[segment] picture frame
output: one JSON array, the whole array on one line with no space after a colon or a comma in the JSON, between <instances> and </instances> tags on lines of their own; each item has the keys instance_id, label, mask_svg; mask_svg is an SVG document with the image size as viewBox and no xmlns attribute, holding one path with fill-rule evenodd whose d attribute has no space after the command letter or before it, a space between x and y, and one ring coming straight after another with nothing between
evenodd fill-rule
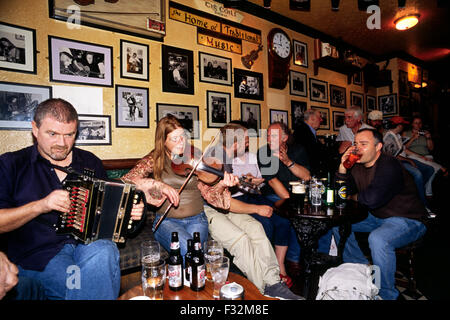
<instances>
[{"instance_id":1,"label":"picture frame","mask_svg":"<svg viewBox=\"0 0 450 320\"><path fill-rule=\"evenodd\" d=\"M109 46L102 45L57 37L48 35L49 47L50 81L54 82L73 83L87 85L113 87L113 64L112 60L113 48Z\"/></svg>"},{"instance_id":2,"label":"picture frame","mask_svg":"<svg viewBox=\"0 0 450 320\"><path fill-rule=\"evenodd\" d=\"M298 72L299 71L290 70L289 73L289 84L290 94L293 95L307 97L307 77L306 73Z\"/></svg>"},{"instance_id":3,"label":"picture frame","mask_svg":"<svg viewBox=\"0 0 450 320\"><path fill-rule=\"evenodd\" d=\"M120 77L123 78L144 81L149 81L149 45L130 41L121 39L120 42Z\"/></svg>"},{"instance_id":4,"label":"picture frame","mask_svg":"<svg viewBox=\"0 0 450 320\"><path fill-rule=\"evenodd\" d=\"M0 82L0 130L31 130L31 122L34 115L34 110L38 104L52 97L52 86L46 86L26 84L7 82Z\"/></svg>"},{"instance_id":5,"label":"picture frame","mask_svg":"<svg viewBox=\"0 0 450 320\"><path fill-rule=\"evenodd\" d=\"M165 34L165 0L160 0L149 1L147 0L133 0L132 3L121 1L112 1L112 0L92 2L89 6L77 5L76 1L58 0L48 0L49 17L51 18L65 22L68 29L79 29L81 25L87 26L100 29L149 39L158 41L162 41ZM82 3L86 1L77 1Z\"/></svg>"},{"instance_id":6,"label":"picture frame","mask_svg":"<svg viewBox=\"0 0 450 320\"><path fill-rule=\"evenodd\" d=\"M362 72L360 71L358 72L356 72L353 76L353 84L362 86Z\"/></svg>"},{"instance_id":7,"label":"picture frame","mask_svg":"<svg viewBox=\"0 0 450 320\"><path fill-rule=\"evenodd\" d=\"M0 70L28 73L33 74L37 74L36 57L36 30L11 24L0 22Z\"/></svg>"},{"instance_id":8,"label":"picture frame","mask_svg":"<svg viewBox=\"0 0 450 320\"><path fill-rule=\"evenodd\" d=\"M366 112L368 113L374 110L377 110L377 100L375 96L367 95L366 96Z\"/></svg>"},{"instance_id":9,"label":"picture frame","mask_svg":"<svg viewBox=\"0 0 450 320\"><path fill-rule=\"evenodd\" d=\"M383 95L378 97L379 110L383 111L383 116L395 115L398 113L397 100L397 95L398 94L394 93L393 94Z\"/></svg>"},{"instance_id":10,"label":"picture frame","mask_svg":"<svg viewBox=\"0 0 450 320\"><path fill-rule=\"evenodd\" d=\"M351 106L357 106L361 108L361 110L363 110L364 104L364 96L363 94L351 91L350 94L350 100Z\"/></svg>"},{"instance_id":11,"label":"picture frame","mask_svg":"<svg viewBox=\"0 0 450 320\"><path fill-rule=\"evenodd\" d=\"M202 82L217 84L222 85L232 86L232 62L231 58L222 57L220 56L203 52L199 52L199 81Z\"/></svg>"},{"instance_id":12,"label":"picture frame","mask_svg":"<svg viewBox=\"0 0 450 320\"><path fill-rule=\"evenodd\" d=\"M288 120L288 111L284 110L272 109L269 110L270 114L270 124L271 124L275 122L281 122L287 125L287 126L289 125Z\"/></svg>"},{"instance_id":13,"label":"picture frame","mask_svg":"<svg viewBox=\"0 0 450 320\"><path fill-rule=\"evenodd\" d=\"M408 72L402 71L404 70L399 70L398 89L399 96L402 96L409 97L410 93L408 81Z\"/></svg>"},{"instance_id":14,"label":"picture frame","mask_svg":"<svg viewBox=\"0 0 450 320\"><path fill-rule=\"evenodd\" d=\"M345 123L345 113L340 111L334 111L332 112L333 118L333 131L338 132L341 126L343 126Z\"/></svg>"},{"instance_id":15,"label":"picture frame","mask_svg":"<svg viewBox=\"0 0 450 320\"><path fill-rule=\"evenodd\" d=\"M212 128L220 128L227 124L227 123L231 121L231 95L230 93L207 90L206 100L207 110L207 127Z\"/></svg>"},{"instance_id":16,"label":"picture frame","mask_svg":"<svg viewBox=\"0 0 450 320\"><path fill-rule=\"evenodd\" d=\"M301 101L291 100L291 123L292 129L294 129L301 124L304 120L304 113L307 109L307 103L303 101Z\"/></svg>"},{"instance_id":17,"label":"picture frame","mask_svg":"<svg viewBox=\"0 0 450 320\"><path fill-rule=\"evenodd\" d=\"M309 78L310 94L310 100L319 102L328 103L328 84L327 82L312 78Z\"/></svg>"},{"instance_id":18,"label":"picture frame","mask_svg":"<svg viewBox=\"0 0 450 320\"><path fill-rule=\"evenodd\" d=\"M264 95L264 91L263 74L261 73L249 71L241 69L234 68L234 94L236 98L241 98L259 100L263 100Z\"/></svg>"},{"instance_id":19,"label":"picture frame","mask_svg":"<svg viewBox=\"0 0 450 320\"><path fill-rule=\"evenodd\" d=\"M322 129L325 130L329 130L330 128L330 109L328 108L316 106L311 106L311 109L317 110L321 113L322 121L318 129L318 130Z\"/></svg>"},{"instance_id":20,"label":"picture frame","mask_svg":"<svg viewBox=\"0 0 450 320\"><path fill-rule=\"evenodd\" d=\"M249 137L259 137L259 132L261 128L261 108L260 104L252 103L242 102L240 103L241 111L241 121L245 122L248 128Z\"/></svg>"},{"instance_id":21,"label":"picture frame","mask_svg":"<svg viewBox=\"0 0 450 320\"><path fill-rule=\"evenodd\" d=\"M307 68L308 68L308 55L307 44L296 40L293 40L293 64Z\"/></svg>"},{"instance_id":22,"label":"picture frame","mask_svg":"<svg viewBox=\"0 0 450 320\"><path fill-rule=\"evenodd\" d=\"M170 92L182 94L194 94L194 83L193 60L193 51L166 45L162 45L162 86L163 92Z\"/></svg>"},{"instance_id":23,"label":"picture frame","mask_svg":"<svg viewBox=\"0 0 450 320\"><path fill-rule=\"evenodd\" d=\"M112 145L111 136L111 115L79 114L79 122L78 131L75 143L77 146L86 145Z\"/></svg>"},{"instance_id":24,"label":"picture frame","mask_svg":"<svg viewBox=\"0 0 450 320\"><path fill-rule=\"evenodd\" d=\"M183 127L189 134L191 139L199 139L200 135L199 106L184 105L163 103L157 103L156 106L157 122L162 118L169 114L174 115L180 122Z\"/></svg>"},{"instance_id":25,"label":"picture frame","mask_svg":"<svg viewBox=\"0 0 450 320\"><path fill-rule=\"evenodd\" d=\"M116 101L115 111L116 119L116 127L137 128L149 128L149 89L144 87L140 87L116 85L115 89Z\"/></svg>"},{"instance_id":26,"label":"picture frame","mask_svg":"<svg viewBox=\"0 0 450 320\"><path fill-rule=\"evenodd\" d=\"M335 85L329 84L330 90L330 105L335 107L346 108L347 104L346 103L346 88Z\"/></svg>"}]
</instances>

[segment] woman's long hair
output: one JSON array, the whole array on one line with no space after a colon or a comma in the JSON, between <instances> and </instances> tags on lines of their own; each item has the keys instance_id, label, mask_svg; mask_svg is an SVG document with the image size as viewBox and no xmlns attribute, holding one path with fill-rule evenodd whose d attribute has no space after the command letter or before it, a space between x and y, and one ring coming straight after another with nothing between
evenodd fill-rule
<instances>
[{"instance_id":1,"label":"woman's long hair","mask_svg":"<svg viewBox=\"0 0 450 320\"><path fill-rule=\"evenodd\" d=\"M165 142L167 138L168 134L177 129L182 128L182 126L178 120L175 116L169 114L158 122L155 135L155 149L151 152L153 152L153 158L154 162L153 175L154 179L161 181L161 177L164 170L165 172L164 165L168 156L167 150L165 146Z\"/></svg>"}]
</instances>

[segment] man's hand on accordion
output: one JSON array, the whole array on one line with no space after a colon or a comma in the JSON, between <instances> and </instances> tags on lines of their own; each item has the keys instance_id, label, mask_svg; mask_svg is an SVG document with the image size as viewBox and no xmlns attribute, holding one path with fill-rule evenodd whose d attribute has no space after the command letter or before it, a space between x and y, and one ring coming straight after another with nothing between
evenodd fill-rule
<instances>
[{"instance_id":1,"label":"man's hand on accordion","mask_svg":"<svg viewBox=\"0 0 450 320\"><path fill-rule=\"evenodd\" d=\"M134 182L139 190L142 190L145 194L147 202L151 205L158 207L162 205L167 198L174 206L178 206L179 202L179 195L176 189L162 182L149 178L142 178L144 179L135 180Z\"/></svg>"},{"instance_id":2,"label":"man's hand on accordion","mask_svg":"<svg viewBox=\"0 0 450 320\"><path fill-rule=\"evenodd\" d=\"M62 212L67 212L70 210L70 206L71 204L69 196L69 192L65 190L54 190L48 195L40 201L42 206L42 208L41 212L44 213L54 210Z\"/></svg>"}]
</instances>

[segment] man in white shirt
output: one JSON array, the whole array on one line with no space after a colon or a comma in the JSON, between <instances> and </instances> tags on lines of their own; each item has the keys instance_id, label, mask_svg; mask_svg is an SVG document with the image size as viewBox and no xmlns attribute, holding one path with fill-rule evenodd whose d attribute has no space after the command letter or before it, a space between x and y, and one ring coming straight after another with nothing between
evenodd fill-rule
<instances>
[{"instance_id":1,"label":"man in white shirt","mask_svg":"<svg viewBox=\"0 0 450 320\"><path fill-rule=\"evenodd\" d=\"M361 108L356 106L352 106L347 108L345 112L345 124L339 129L339 133L336 139L336 141L340 142L339 149L338 148L339 154L343 154L347 149L347 148L353 144L354 140L354 136L358 130L368 128L373 128L362 121L363 114Z\"/></svg>"}]
</instances>

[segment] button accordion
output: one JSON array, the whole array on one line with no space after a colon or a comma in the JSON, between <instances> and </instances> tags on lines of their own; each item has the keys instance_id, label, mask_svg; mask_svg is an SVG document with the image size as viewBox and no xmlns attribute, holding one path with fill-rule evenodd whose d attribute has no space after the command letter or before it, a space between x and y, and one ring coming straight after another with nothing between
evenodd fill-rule
<instances>
[{"instance_id":1,"label":"button accordion","mask_svg":"<svg viewBox=\"0 0 450 320\"><path fill-rule=\"evenodd\" d=\"M120 181L108 181L92 178L93 174L85 169L85 174L81 175L82 179L76 180L67 180L63 182L63 188L69 192L71 204L69 212L64 212L59 215L56 230L56 234L71 234L77 239L87 244L100 239L106 239L111 240L117 243L125 243L126 235L132 228L131 211L134 204L139 203L141 199L145 202L145 195L132 184L124 183Z\"/></svg>"}]
</instances>

